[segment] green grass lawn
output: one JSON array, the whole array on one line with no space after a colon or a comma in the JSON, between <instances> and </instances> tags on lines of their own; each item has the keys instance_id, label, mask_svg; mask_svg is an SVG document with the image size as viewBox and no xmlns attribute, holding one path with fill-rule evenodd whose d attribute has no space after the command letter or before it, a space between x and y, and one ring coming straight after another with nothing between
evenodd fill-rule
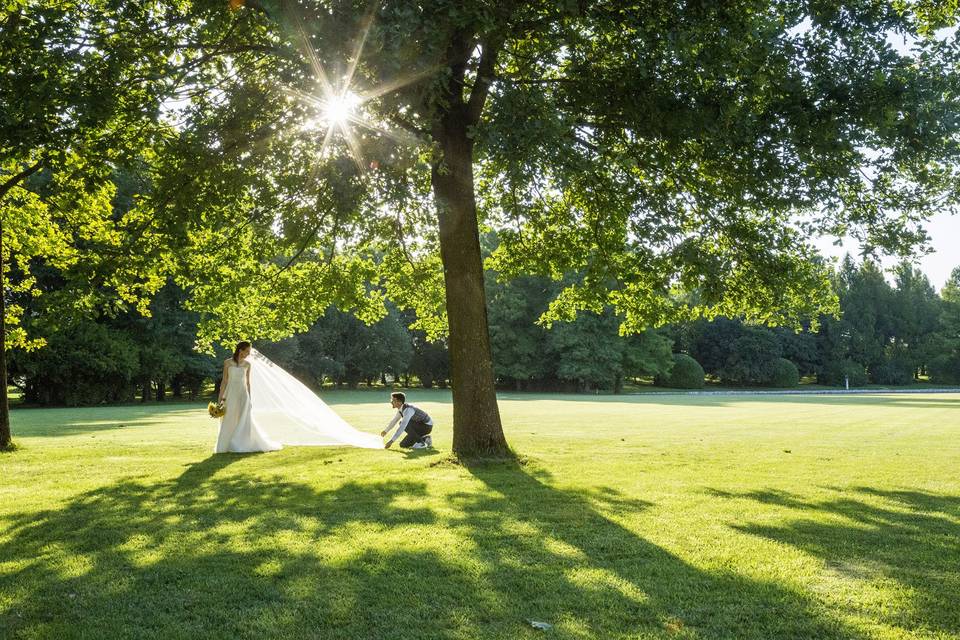
<instances>
[{"instance_id":1,"label":"green grass lawn","mask_svg":"<svg viewBox=\"0 0 960 640\"><path fill-rule=\"evenodd\" d=\"M411 396L436 419L435 453L297 447L270 454L211 455L217 424L197 405L13 411L13 426L20 451L0 455L0 638L757 638L958 638L960 626L960 394L806 397L562 396L502 394L501 408L508 436L522 463L456 464L449 456L450 395L440 391ZM340 392L325 397L348 421L374 433L391 417L385 394ZM536 630L528 620L552 623L552 630Z\"/></svg>"}]
</instances>

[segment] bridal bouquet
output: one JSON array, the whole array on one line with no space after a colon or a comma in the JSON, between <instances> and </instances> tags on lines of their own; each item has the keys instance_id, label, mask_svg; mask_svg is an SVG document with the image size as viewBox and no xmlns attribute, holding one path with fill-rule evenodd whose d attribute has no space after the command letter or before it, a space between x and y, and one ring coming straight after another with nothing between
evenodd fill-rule
<instances>
[{"instance_id":1,"label":"bridal bouquet","mask_svg":"<svg viewBox=\"0 0 960 640\"><path fill-rule=\"evenodd\" d=\"M225 404L222 402L216 403L210 402L208 405L208 412L211 418L220 418L224 416L226 412L225 408Z\"/></svg>"}]
</instances>

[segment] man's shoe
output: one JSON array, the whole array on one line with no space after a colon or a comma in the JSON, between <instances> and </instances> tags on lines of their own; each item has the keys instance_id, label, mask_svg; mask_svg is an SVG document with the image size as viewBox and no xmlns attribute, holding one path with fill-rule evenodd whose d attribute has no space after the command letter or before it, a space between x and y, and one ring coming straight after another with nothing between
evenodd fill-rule
<instances>
[{"instance_id":1,"label":"man's shoe","mask_svg":"<svg viewBox=\"0 0 960 640\"><path fill-rule=\"evenodd\" d=\"M426 447L432 447L432 436L428 435L423 438L423 442Z\"/></svg>"},{"instance_id":2,"label":"man's shoe","mask_svg":"<svg viewBox=\"0 0 960 640\"><path fill-rule=\"evenodd\" d=\"M421 449L426 448L429 446L423 442L417 442L412 445L412 449Z\"/></svg>"}]
</instances>

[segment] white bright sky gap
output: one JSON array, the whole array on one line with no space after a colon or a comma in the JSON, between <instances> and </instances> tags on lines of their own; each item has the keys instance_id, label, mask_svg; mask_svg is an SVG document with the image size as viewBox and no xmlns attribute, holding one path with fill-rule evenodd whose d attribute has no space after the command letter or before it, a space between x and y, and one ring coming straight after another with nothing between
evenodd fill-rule
<instances>
[{"instance_id":1,"label":"white bright sky gap","mask_svg":"<svg viewBox=\"0 0 960 640\"><path fill-rule=\"evenodd\" d=\"M952 216L944 212L932 212L930 220L924 226L930 238L930 247L934 252L922 256L918 254L916 264L926 275L935 289L939 291L948 279L952 270L960 265L960 215ZM859 262L860 243L845 237L840 246L834 246L835 237L823 237L813 243L824 256L841 258L848 252ZM906 54L910 52L909 44L904 38L890 35L887 42L901 54ZM935 37L942 40L954 36L956 27L937 31ZM891 268L897 263L896 258L886 258L881 260L882 267ZM794 28L800 32L809 28L809 20Z\"/></svg>"}]
</instances>

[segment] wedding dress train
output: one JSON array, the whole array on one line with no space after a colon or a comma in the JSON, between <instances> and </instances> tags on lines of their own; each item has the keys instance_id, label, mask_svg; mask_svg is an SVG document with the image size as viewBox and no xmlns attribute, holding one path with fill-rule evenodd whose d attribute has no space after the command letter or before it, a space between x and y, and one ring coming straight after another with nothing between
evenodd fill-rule
<instances>
[{"instance_id":1,"label":"wedding dress train","mask_svg":"<svg viewBox=\"0 0 960 640\"><path fill-rule=\"evenodd\" d=\"M350 446L366 448L383 448L383 443L379 436L357 430L340 417L309 388L254 348L245 361L250 367L250 394L246 390L245 369L230 365L226 395L226 413L222 421L216 451L269 451L279 449L284 445L301 446Z\"/></svg>"}]
</instances>

